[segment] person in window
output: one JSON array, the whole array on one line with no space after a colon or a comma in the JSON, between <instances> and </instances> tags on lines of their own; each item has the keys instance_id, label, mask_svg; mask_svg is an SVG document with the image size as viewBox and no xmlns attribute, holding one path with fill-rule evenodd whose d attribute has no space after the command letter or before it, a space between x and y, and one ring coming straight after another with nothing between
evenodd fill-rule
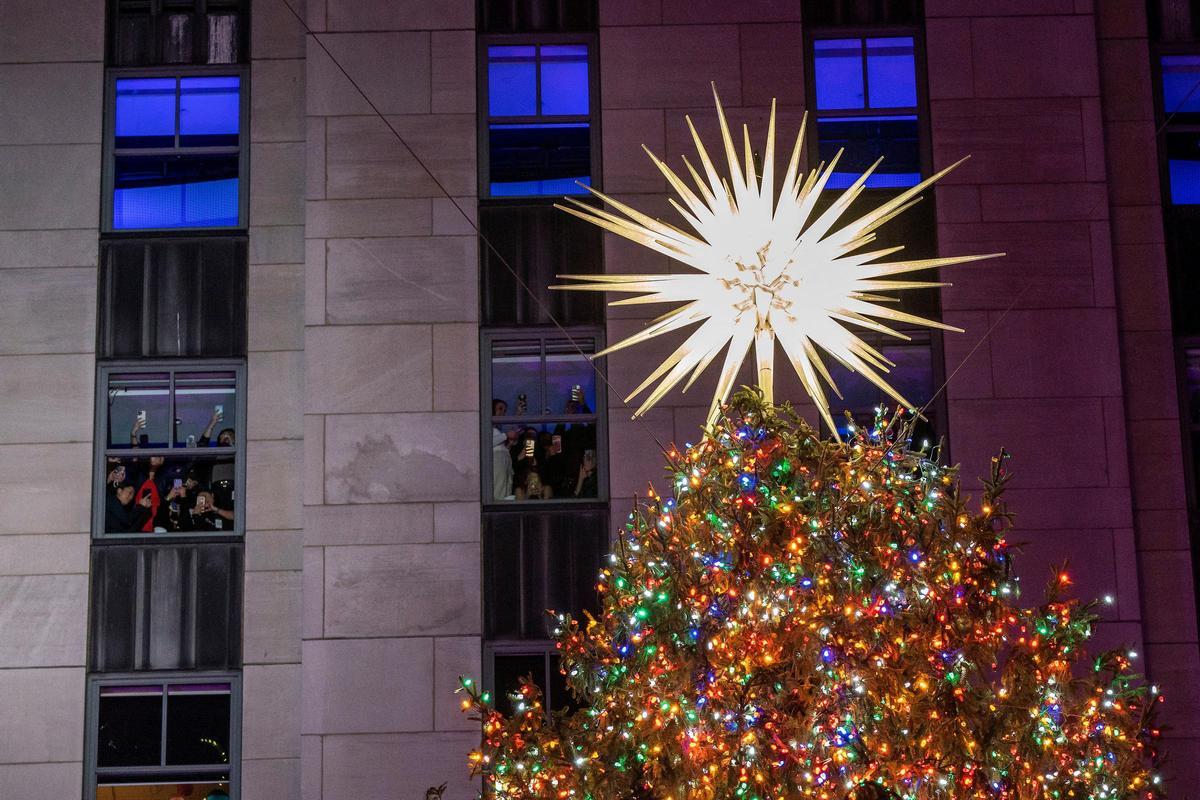
<instances>
[{"instance_id":1,"label":"person in window","mask_svg":"<svg viewBox=\"0 0 1200 800\"><path fill-rule=\"evenodd\" d=\"M562 436L548 432L539 433L537 451L539 455L540 471L541 477L546 486L551 489L552 496L569 496L572 486L569 482L571 478L568 468L567 457L563 451Z\"/></svg>"},{"instance_id":2,"label":"person in window","mask_svg":"<svg viewBox=\"0 0 1200 800\"><path fill-rule=\"evenodd\" d=\"M217 532L225 529L225 518L222 511L216 508L213 503L213 492L202 490L196 493L194 505L187 509L187 522L189 530L203 532Z\"/></svg>"},{"instance_id":3,"label":"person in window","mask_svg":"<svg viewBox=\"0 0 1200 800\"><path fill-rule=\"evenodd\" d=\"M509 435L504 432L498 423L493 423L492 433L493 500L511 500L514 496L513 487L514 465L510 451L512 443ZM495 397L492 401L492 417L506 416L507 412L507 403Z\"/></svg>"},{"instance_id":4,"label":"person in window","mask_svg":"<svg viewBox=\"0 0 1200 800\"><path fill-rule=\"evenodd\" d=\"M177 533L192 530L189 519L186 512L188 505L189 482L179 478L174 478L171 487L165 495L154 520L154 528L156 532L168 532ZM194 480L190 484L194 486Z\"/></svg>"},{"instance_id":5,"label":"person in window","mask_svg":"<svg viewBox=\"0 0 1200 800\"><path fill-rule=\"evenodd\" d=\"M518 500L535 499L550 499L553 495L553 488L543 480L538 450L538 431L531 427L524 430L514 449L515 469L515 495Z\"/></svg>"},{"instance_id":6,"label":"person in window","mask_svg":"<svg viewBox=\"0 0 1200 800\"><path fill-rule=\"evenodd\" d=\"M165 490L161 484L165 461L164 456L151 456L141 463L142 472L134 482L137 488L134 503L142 504L144 498L148 498L151 510L150 518L144 522L141 530L148 533L154 531L154 522L159 510Z\"/></svg>"},{"instance_id":7,"label":"person in window","mask_svg":"<svg viewBox=\"0 0 1200 800\"><path fill-rule=\"evenodd\" d=\"M138 502L134 501L136 488L128 481L120 481L106 493L105 531L113 533L132 533L142 531L147 523L152 522L153 514L149 495L145 496Z\"/></svg>"},{"instance_id":8,"label":"person in window","mask_svg":"<svg viewBox=\"0 0 1200 800\"><path fill-rule=\"evenodd\" d=\"M579 497L598 497L598 479L596 469L595 451L590 448L584 451L578 472L572 496Z\"/></svg>"}]
</instances>

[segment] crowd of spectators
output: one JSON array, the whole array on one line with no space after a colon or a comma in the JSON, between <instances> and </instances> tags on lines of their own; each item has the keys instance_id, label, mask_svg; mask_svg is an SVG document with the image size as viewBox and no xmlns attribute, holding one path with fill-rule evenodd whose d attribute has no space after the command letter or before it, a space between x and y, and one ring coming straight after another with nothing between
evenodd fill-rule
<instances>
[{"instance_id":1,"label":"crowd of spectators","mask_svg":"<svg viewBox=\"0 0 1200 800\"><path fill-rule=\"evenodd\" d=\"M506 425L493 418L492 440L493 496L495 500L548 500L558 498L593 498L598 496L598 482L596 452L596 430L594 421L576 423L570 422L537 425L523 424ZM591 415L592 411L585 403L580 386L572 389L563 411L564 415ZM492 399L492 418L508 416L508 403L501 399ZM523 398L518 397L518 416L525 416L522 412Z\"/></svg>"},{"instance_id":2,"label":"crowd of spectators","mask_svg":"<svg viewBox=\"0 0 1200 800\"><path fill-rule=\"evenodd\" d=\"M228 427L220 430L213 441L213 432L224 416L222 410L217 407L204 431L198 437L188 436L184 456L108 456L105 492L105 531L109 533L209 533L234 530L234 459L232 455L206 456L195 451L205 448L233 448L236 441L235 429ZM147 425L146 412L140 412L130 431L130 447L135 450L149 444L143 431Z\"/></svg>"}]
</instances>

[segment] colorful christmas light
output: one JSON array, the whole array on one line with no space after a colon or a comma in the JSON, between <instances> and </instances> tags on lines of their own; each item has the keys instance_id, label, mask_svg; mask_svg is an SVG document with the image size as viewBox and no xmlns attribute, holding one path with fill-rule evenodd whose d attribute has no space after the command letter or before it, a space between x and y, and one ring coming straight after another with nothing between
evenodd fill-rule
<instances>
[{"instance_id":1,"label":"colorful christmas light","mask_svg":"<svg viewBox=\"0 0 1200 800\"><path fill-rule=\"evenodd\" d=\"M845 442L823 439L795 415L748 390L740 393L699 444L670 454L672 497L649 496L632 515L598 582L603 612L599 619L556 616L562 671L582 710L547 714L535 684L521 684L511 717L500 714L474 682L463 681L464 707L481 717L484 741L470 762L503 800L600 800L635 797L668 800L774 800L895 797L1079 800L1156 797L1153 707L1162 699L1132 676L1127 652L1108 652L1088 662L1083 648L1096 618L1087 606L1063 597L1066 573L1054 575L1043 603L1021 608L1005 535L1010 520L1004 505L1005 455L994 458L979 511L970 510L960 494L956 472L909 448L904 417L900 413Z\"/></svg>"}]
</instances>

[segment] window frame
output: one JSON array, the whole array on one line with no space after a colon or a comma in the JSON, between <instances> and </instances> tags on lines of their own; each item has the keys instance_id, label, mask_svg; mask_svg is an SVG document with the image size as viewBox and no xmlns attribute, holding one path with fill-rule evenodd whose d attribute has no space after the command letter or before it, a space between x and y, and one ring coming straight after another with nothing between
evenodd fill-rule
<instances>
[{"instance_id":1,"label":"window frame","mask_svg":"<svg viewBox=\"0 0 1200 800\"><path fill-rule=\"evenodd\" d=\"M813 111L810 134L807 138L806 148L809 165L820 164L820 151L819 122L822 117L859 117L866 118L888 116L898 113L911 113L917 117L919 165L922 180L933 173L932 139L930 122L928 72L924 26L883 24L867 26L829 26L804 28L805 89ZM815 41L819 40L860 38L864 49L862 63L864 86L864 109L821 110L816 107ZM875 109L869 107L869 86L867 79L866 38L913 37L916 96L916 105L911 107L887 107ZM864 192L893 192L895 188L864 188Z\"/></svg>"},{"instance_id":2,"label":"window frame","mask_svg":"<svg viewBox=\"0 0 1200 800\"><path fill-rule=\"evenodd\" d=\"M541 326L492 326L480 328L480 390L481 394L480 429L480 485L482 506L485 512L550 510L563 507L601 506L607 508L609 492L607 409L607 385L605 371L593 360L589 362L596 373L596 407L592 411L596 425L597 497L553 498L547 500L499 501L493 497L493 478L491 457L492 405L492 342L497 339L513 338L544 342L548 339L566 337L574 341L581 337L593 338L596 353L605 348L605 326L598 325L565 327ZM543 423L569 421L570 417L564 414L541 415ZM531 420L536 416L528 414L523 417L511 415L512 422L524 420L532 424L541 424Z\"/></svg>"},{"instance_id":3,"label":"window frame","mask_svg":"<svg viewBox=\"0 0 1200 800\"><path fill-rule=\"evenodd\" d=\"M562 201L559 195L515 195L493 196L490 191L490 128L493 119L490 114L488 47L493 46L584 44L588 49L588 68L589 112L586 116L568 115L550 118L540 115L517 117L496 117L500 124L515 124L540 122L552 119L564 122L577 122L586 121L589 127L589 150L592 188L602 190L602 170L600 129L599 56L599 35L591 32L550 32L533 34L477 34L476 82L477 90L477 194L480 204L517 202L526 204L540 202L552 203ZM538 80L540 103L540 76Z\"/></svg>"},{"instance_id":4,"label":"window frame","mask_svg":"<svg viewBox=\"0 0 1200 800\"><path fill-rule=\"evenodd\" d=\"M502 640L485 640L483 644L483 665L482 676L484 689L492 694L492 705L497 708L500 700L499 691L496 685L496 658L502 656L541 656L543 660L543 679L548 679L551 674L552 665L551 658L558 653L556 643L552 640L536 639ZM553 690L549 680L545 680L546 686L539 685L543 692L543 708L549 710L553 701Z\"/></svg>"},{"instance_id":5,"label":"window frame","mask_svg":"<svg viewBox=\"0 0 1200 800\"><path fill-rule=\"evenodd\" d=\"M1200 453L1194 453L1194 442L1200 435L1200 423L1193 422L1190 413L1190 399L1188 391L1187 366L1189 353L1195 353L1200 357L1200 336L1186 336L1175 339L1175 350L1180 429L1183 460L1183 468L1186 496L1185 500L1190 530L1194 532L1200 532L1200 476L1196 472L1196 466ZM1193 550L1200 546L1200 542L1193 533L1193 539L1195 543ZM1200 562L1196 562L1198 572L1200 572ZM1200 573L1196 577L1200 582Z\"/></svg>"},{"instance_id":6,"label":"window frame","mask_svg":"<svg viewBox=\"0 0 1200 800\"><path fill-rule=\"evenodd\" d=\"M242 541L245 533L247 393L246 366L244 359L177 359L108 360L97 364L92 481L92 541L94 545L109 542L117 543L146 540L169 542L193 542ZM228 532L215 533L193 532L160 532L110 533L105 530L105 467L109 449L107 445L108 387L110 374L129 372L167 372L171 373L170 418L174 417L174 375L179 372L208 372L226 369L235 373L235 420L241 420L241 430L235 429L235 445L233 449L235 490L239 499L234 504L234 525ZM188 448L146 448L142 453L176 458ZM122 453L135 452L132 448Z\"/></svg>"},{"instance_id":7,"label":"window frame","mask_svg":"<svg viewBox=\"0 0 1200 800\"><path fill-rule=\"evenodd\" d=\"M159 67L116 67L106 69L103 134L102 192L100 208L100 231L103 236L120 236L145 237L151 235L175 236L211 232L220 234L245 233L249 225L250 85L250 68L245 64L221 65L175 65ZM140 148L132 151L142 155L178 155L183 156L238 155L238 224L234 226L204 226L157 228L116 228L113 224L115 177L116 84L119 79L134 78L172 78L178 81L184 78L234 76L239 78L239 126L237 147L209 147Z\"/></svg>"},{"instance_id":8,"label":"window frame","mask_svg":"<svg viewBox=\"0 0 1200 800\"><path fill-rule=\"evenodd\" d=\"M176 670L141 674L129 673L106 675L89 675L86 683L85 714L85 736L83 797L89 800L96 797L100 769L112 770L131 775L143 774L149 777L165 775L173 772L183 775L192 774L198 768L212 768L211 765L146 766L98 768L98 722L100 689L113 686L139 686L160 684L165 692L170 685L215 682L230 683L230 740L228 769L231 800L240 799L240 774L242 725L242 681L240 672L226 671L180 671ZM166 704L164 703L162 738L165 744L166 734Z\"/></svg>"}]
</instances>

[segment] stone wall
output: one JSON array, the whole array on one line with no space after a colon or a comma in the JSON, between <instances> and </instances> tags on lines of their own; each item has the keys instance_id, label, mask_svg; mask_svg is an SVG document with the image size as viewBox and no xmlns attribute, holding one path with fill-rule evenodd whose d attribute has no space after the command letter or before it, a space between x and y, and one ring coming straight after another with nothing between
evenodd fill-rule
<instances>
[{"instance_id":1,"label":"stone wall","mask_svg":"<svg viewBox=\"0 0 1200 800\"><path fill-rule=\"evenodd\" d=\"M307 154L304 333L304 553L302 750L304 800L381 800L421 796L427 786L449 782L448 798L470 796L464 758L476 737L474 724L458 713L455 678L480 672L480 642L477 248L472 228L323 51L323 43L469 214L476 205L474 4L468 0L366 4L351 0L310 3L305 96Z\"/></svg>"},{"instance_id":2,"label":"stone wall","mask_svg":"<svg viewBox=\"0 0 1200 800\"><path fill-rule=\"evenodd\" d=\"M93 403L97 243L100 192L103 79L103 24L63 24L63 20L103 20L102 0L72 0L52 8L31 0L12 0L4 4L0 44L0 198L0 446L0 698L0 796L36 799L77 796L82 778Z\"/></svg>"}]
</instances>

